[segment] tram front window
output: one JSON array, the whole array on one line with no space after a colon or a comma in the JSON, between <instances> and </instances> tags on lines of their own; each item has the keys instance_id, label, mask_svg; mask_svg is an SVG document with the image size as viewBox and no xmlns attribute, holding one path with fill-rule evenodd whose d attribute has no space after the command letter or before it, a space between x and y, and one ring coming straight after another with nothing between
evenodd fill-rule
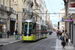
<instances>
[{"instance_id":1,"label":"tram front window","mask_svg":"<svg viewBox=\"0 0 75 50\"><path fill-rule=\"evenodd\" d=\"M29 36L33 35L33 24L30 22L26 23L25 22L25 27L24 32L25 30L24 34L25 36Z\"/></svg>"}]
</instances>

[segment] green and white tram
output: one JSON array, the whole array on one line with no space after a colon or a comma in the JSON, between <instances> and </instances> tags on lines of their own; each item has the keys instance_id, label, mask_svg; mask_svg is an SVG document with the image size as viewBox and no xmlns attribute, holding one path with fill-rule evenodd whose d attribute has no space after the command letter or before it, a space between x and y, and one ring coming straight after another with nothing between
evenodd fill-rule
<instances>
[{"instance_id":1,"label":"green and white tram","mask_svg":"<svg viewBox=\"0 0 75 50\"><path fill-rule=\"evenodd\" d=\"M25 20L23 23L23 27L22 34L23 32L22 39L24 41L35 41L42 38L46 37L48 37L43 35L47 35L44 33L46 33L46 29L44 32L45 27L39 23L35 22L37 21L29 20Z\"/></svg>"}]
</instances>

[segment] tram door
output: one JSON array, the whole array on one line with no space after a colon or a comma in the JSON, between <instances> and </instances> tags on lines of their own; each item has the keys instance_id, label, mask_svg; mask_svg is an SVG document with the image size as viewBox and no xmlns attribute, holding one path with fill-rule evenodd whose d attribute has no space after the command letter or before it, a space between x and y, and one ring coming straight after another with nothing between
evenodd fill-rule
<instances>
[{"instance_id":1,"label":"tram door","mask_svg":"<svg viewBox=\"0 0 75 50\"><path fill-rule=\"evenodd\" d=\"M41 38L43 38L43 26L41 24Z\"/></svg>"}]
</instances>

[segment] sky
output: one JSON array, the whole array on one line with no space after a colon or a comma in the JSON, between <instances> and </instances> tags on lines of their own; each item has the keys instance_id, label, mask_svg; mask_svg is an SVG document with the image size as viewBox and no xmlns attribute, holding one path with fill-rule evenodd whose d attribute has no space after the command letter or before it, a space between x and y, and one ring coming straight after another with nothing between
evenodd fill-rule
<instances>
[{"instance_id":1,"label":"sky","mask_svg":"<svg viewBox=\"0 0 75 50\"><path fill-rule=\"evenodd\" d=\"M49 12L52 13L59 13L61 8L62 10L64 7L64 1L62 0L45 0L46 6ZM50 14L50 20L51 20L53 24L58 24L59 18L59 14Z\"/></svg>"}]
</instances>

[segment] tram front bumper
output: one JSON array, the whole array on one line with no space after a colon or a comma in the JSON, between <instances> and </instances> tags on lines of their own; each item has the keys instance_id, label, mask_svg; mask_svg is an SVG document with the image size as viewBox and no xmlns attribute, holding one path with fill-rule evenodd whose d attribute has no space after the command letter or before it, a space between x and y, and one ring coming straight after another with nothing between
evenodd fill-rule
<instances>
[{"instance_id":1,"label":"tram front bumper","mask_svg":"<svg viewBox=\"0 0 75 50\"><path fill-rule=\"evenodd\" d=\"M22 36L22 40L25 41L35 41L36 40L35 35L31 36Z\"/></svg>"}]
</instances>

